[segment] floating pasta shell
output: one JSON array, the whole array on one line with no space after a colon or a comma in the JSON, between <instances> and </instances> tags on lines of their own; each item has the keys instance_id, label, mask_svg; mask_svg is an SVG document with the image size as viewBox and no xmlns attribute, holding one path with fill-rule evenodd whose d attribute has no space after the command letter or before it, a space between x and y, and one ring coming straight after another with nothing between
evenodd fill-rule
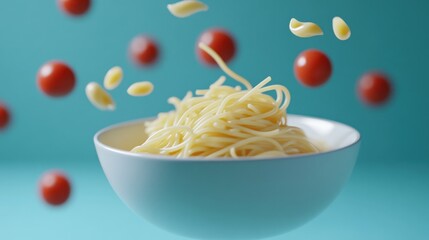
<instances>
[{"instance_id":1,"label":"floating pasta shell","mask_svg":"<svg viewBox=\"0 0 429 240\"><path fill-rule=\"evenodd\" d=\"M339 17L334 17L332 21L333 26L333 30L336 37L341 40L345 40L349 39L351 35L351 31L349 27L343 19Z\"/></svg>"},{"instance_id":2,"label":"floating pasta shell","mask_svg":"<svg viewBox=\"0 0 429 240\"><path fill-rule=\"evenodd\" d=\"M94 82L89 82L91 83L88 83L85 90L87 97L92 104L96 107L101 110L114 110L115 108L115 104L112 98L98 83Z\"/></svg>"},{"instance_id":3,"label":"floating pasta shell","mask_svg":"<svg viewBox=\"0 0 429 240\"><path fill-rule=\"evenodd\" d=\"M173 4L168 4L167 7L171 14L177 17L182 18L187 17L201 11L204 11L208 10L208 6L205 4L201 2L194 0L183 0Z\"/></svg>"},{"instance_id":4,"label":"floating pasta shell","mask_svg":"<svg viewBox=\"0 0 429 240\"><path fill-rule=\"evenodd\" d=\"M322 30L317 24L310 22L301 22L294 18L292 18L289 25L290 31L295 35L299 37L306 38L320 35L324 35Z\"/></svg>"},{"instance_id":5,"label":"floating pasta shell","mask_svg":"<svg viewBox=\"0 0 429 240\"><path fill-rule=\"evenodd\" d=\"M133 84L127 89L127 93L132 96L145 96L150 94L153 90L153 84L147 81L142 81L144 82L138 82Z\"/></svg>"},{"instance_id":6,"label":"floating pasta shell","mask_svg":"<svg viewBox=\"0 0 429 240\"><path fill-rule=\"evenodd\" d=\"M116 67L112 67L106 74L104 80L104 86L106 89L111 90L115 88L121 83L123 76L123 71L121 67L115 66Z\"/></svg>"}]
</instances>

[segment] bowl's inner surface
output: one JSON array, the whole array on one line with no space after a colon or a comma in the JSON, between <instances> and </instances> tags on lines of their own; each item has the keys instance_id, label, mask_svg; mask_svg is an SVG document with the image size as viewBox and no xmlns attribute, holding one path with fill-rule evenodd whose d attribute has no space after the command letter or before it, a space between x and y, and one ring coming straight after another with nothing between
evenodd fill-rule
<instances>
[{"instance_id":1,"label":"bowl's inner surface","mask_svg":"<svg viewBox=\"0 0 429 240\"><path fill-rule=\"evenodd\" d=\"M329 120L293 115L288 115L288 125L301 128L313 142L324 150L336 150L350 145L359 140L359 133L353 128L343 124ZM105 145L112 148L125 151L129 151L133 148L143 143L147 137L144 130L144 120L140 120L117 125L103 130L97 135L96 140Z\"/></svg>"},{"instance_id":2,"label":"bowl's inner surface","mask_svg":"<svg viewBox=\"0 0 429 240\"><path fill-rule=\"evenodd\" d=\"M99 134L98 139L101 143L118 150L129 151L136 146L140 145L146 140L147 136L145 132L144 120L140 121L135 121L123 124L116 125L104 131Z\"/></svg>"}]
</instances>

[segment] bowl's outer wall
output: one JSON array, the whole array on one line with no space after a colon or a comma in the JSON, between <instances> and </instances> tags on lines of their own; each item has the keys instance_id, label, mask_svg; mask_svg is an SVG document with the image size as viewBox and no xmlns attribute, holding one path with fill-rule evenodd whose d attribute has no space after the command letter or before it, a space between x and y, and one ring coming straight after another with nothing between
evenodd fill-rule
<instances>
[{"instance_id":1,"label":"bowl's outer wall","mask_svg":"<svg viewBox=\"0 0 429 240\"><path fill-rule=\"evenodd\" d=\"M217 162L189 161L166 161L125 155L96 145L97 152L104 171L111 185L121 199L132 209L150 222L166 230L186 236L209 239L250 239L276 235L295 228L312 219L332 202L352 172L360 144L356 144L351 147L325 154L286 159L246 161L221 161Z\"/></svg>"}]
</instances>

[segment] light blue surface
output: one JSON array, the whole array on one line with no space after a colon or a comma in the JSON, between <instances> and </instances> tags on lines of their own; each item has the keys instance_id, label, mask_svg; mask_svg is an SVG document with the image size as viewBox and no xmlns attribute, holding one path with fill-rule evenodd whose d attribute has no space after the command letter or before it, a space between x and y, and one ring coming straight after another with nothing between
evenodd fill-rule
<instances>
[{"instance_id":1,"label":"light blue surface","mask_svg":"<svg viewBox=\"0 0 429 240\"><path fill-rule=\"evenodd\" d=\"M99 129L117 122L154 115L158 112L170 109L165 100L172 95L183 96L187 90L206 87L222 73L218 69L205 67L198 63L194 55L195 40L204 29L217 26L224 27L233 33L238 43L238 55L230 66L255 83L271 74L274 83L285 84L293 94L290 112L332 119L350 124L361 131L363 138L357 169L342 195L329 209L313 222L279 239L421 239L429 235L426 224L429 220L428 160L429 110L427 106L427 63L429 35L425 29L429 21L427 13L429 3L424 1L361 1L315 0L301 1L255 0L248 1L206 0L211 10L185 19L177 19L171 16L166 9L167 0L95 0L90 14L80 19L69 18L59 11L54 0L17 0L3 2L0 11L0 101L6 102L11 108L14 120L7 131L0 132L0 239L55 239L59 237L73 239L181 239L146 224L128 210L116 197L103 176L95 155L91 136ZM334 73L328 84L318 89L309 89L301 86L294 78L291 65L297 54L308 48L319 48L329 54L334 64ZM41 94L35 84L35 76L40 65L52 59L66 60L75 69L78 79L77 87L71 95L62 99L51 99ZM64 168L73 178L75 189L72 200L65 208L51 209L39 202L36 192L36 183L41 173L50 168ZM381 69L390 75L394 84L394 95L389 104L380 108L370 108L360 103L355 94L356 81L361 74L370 69ZM123 84L112 93L118 104L118 110L112 113L98 111L89 104L84 94L84 86L91 81L102 81L105 72L114 64L124 67L125 77ZM160 61L154 68L140 69L133 66L127 58L126 52L130 39L139 33L146 33L157 39L161 47ZM318 23L326 31L323 37L300 39L289 33L288 24L291 17ZM124 92L130 83L141 80L150 80L156 85L153 94L144 98L132 98ZM331 19L337 15L342 16L352 28L352 38L343 43L335 38L331 29Z\"/></svg>"},{"instance_id":2,"label":"light blue surface","mask_svg":"<svg viewBox=\"0 0 429 240\"><path fill-rule=\"evenodd\" d=\"M104 239L148 239L157 240L186 239L165 232L147 223L125 206L114 193L104 176L95 158L87 159L92 164L78 165L68 163L58 165L73 175L74 192L73 197L65 207L55 209L45 206L38 197L35 186L40 175L46 168L50 168L52 164L32 164L28 169L16 164L0 171L1 202L0 207L0 239ZM269 239L276 240L306 240L310 239L333 240L358 240L365 239L372 240L387 239L392 240L415 239L425 239L429 234L428 222L429 217L427 184L429 180L427 165L417 164L395 164L389 167L377 165L365 168L358 165L349 183L341 194L328 209L314 220L300 228L284 235ZM13 183L6 181L13 179Z\"/></svg>"}]
</instances>

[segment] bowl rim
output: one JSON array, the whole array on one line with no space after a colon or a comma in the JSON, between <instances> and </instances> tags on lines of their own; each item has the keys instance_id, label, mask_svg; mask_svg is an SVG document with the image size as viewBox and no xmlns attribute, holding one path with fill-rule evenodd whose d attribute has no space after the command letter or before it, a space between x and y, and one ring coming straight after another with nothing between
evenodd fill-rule
<instances>
[{"instance_id":1,"label":"bowl rim","mask_svg":"<svg viewBox=\"0 0 429 240\"><path fill-rule=\"evenodd\" d=\"M336 121L317 117L294 114L288 114L288 116L292 116L299 119L312 119L324 121L349 128L357 134L357 138L351 143L345 146L331 150L315 153L307 153L288 156L268 157L258 157L236 158L224 157L210 158L194 157L180 158L155 154L143 153L136 153L129 151L122 150L114 148L103 143L99 139L102 134L116 128L128 125L155 119L155 117L149 117L130 120L110 125L96 132L93 138L95 145L115 153L132 157L136 157L142 160L151 160L156 161L160 160L164 161L185 162L245 162L249 161L286 160L298 159L323 155L330 154L350 148L360 143L361 139L361 133L353 127L349 125Z\"/></svg>"}]
</instances>

